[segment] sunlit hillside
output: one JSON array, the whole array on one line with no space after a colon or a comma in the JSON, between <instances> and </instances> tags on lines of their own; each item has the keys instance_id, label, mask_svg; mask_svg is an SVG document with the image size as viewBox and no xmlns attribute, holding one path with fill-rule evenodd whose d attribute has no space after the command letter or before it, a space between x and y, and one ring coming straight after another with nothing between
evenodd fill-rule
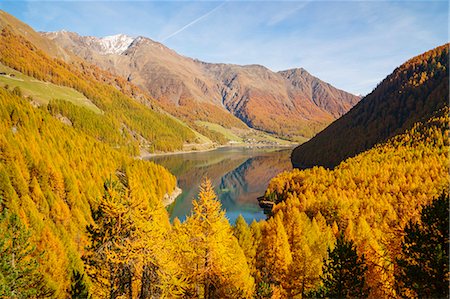
<instances>
[{"instance_id":1,"label":"sunlit hillside","mask_svg":"<svg viewBox=\"0 0 450 299\"><path fill-rule=\"evenodd\" d=\"M370 148L375 145L412 127L416 122L425 120L434 111L443 107L448 100L448 76L449 66L448 62L449 44L446 44L415 57L409 60L397 68L387 77L368 95L344 116L333 123L311 140L295 149L292 156L292 161L295 166L303 168L318 165L328 167L334 167L344 160Z\"/></svg>"},{"instance_id":2,"label":"sunlit hillside","mask_svg":"<svg viewBox=\"0 0 450 299\"><path fill-rule=\"evenodd\" d=\"M161 111L157 111L148 107L152 103L148 100L142 104L131 98L113 86L111 82L126 90L127 84L120 78L108 78L106 73L82 62L70 65L56 58L51 58L23 37L15 34L6 25L2 30L0 38L1 63L39 81L34 83L29 81L28 85L24 87L25 91L30 90L30 96L39 98L37 91L39 82L50 82L56 85L72 88L82 94L91 101L97 111L101 110L103 113L94 115L85 108L53 101L53 111L67 118L73 123L83 123L80 128L100 140L104 140L113 146L128 147L131 153L137 154L140 147L149 151L164 151L182 149L184 142L195 142L195 136L192 131ZM90 129L87 124L93 117L98 119ZM5 82L5 85L13 85L12 82ZM98 127L99 123L108 128Z\"/></svg>"},{"instance_id":3,"label":"sunlit hillside","mask_svg":"<svg viewBox=\"0 0 450 299\"><path fill-rule=\"evenodd\" d=\"M304 225L302 221L309 223L320 220L325 229L343 232L346 238L354 241L357 246L359 255L365 255L368 270L365 277L372 298L385 298L397 296L394 276L396 269L395 258L399 256L404 227L409 220L417 221L422 207L441 194L448 186L450 179L448 171L449 153L448 129L449 111L447 107L436 112L429 120L415 124L411 130L392 138L388 141L341 163L333 171L318 167L307 170L295 170L283 173L274 178L269 185L265 198L278 203L273 209L273 218L281 217L287 235L299 234L298 238L309 240L317 238L314 231L303 229ZM298 275L305 275L309 283L306 287L310 289L317 287L321 270L322 259L326 258L326 251L315 251L298 241L290 239L291 252L294 256L296 250L313 250L307 261L300 255L297 263L305 263L315 269ZM299 267L293 263L294 269Z\"/></svg>"},{"instance_id":4,"label":"sunlit hillside","mask_svg":"<svg viewBox=\"0 0 450 299\"><path fill-rule=\"evenodd\" d=\"M63 47L47 37L59 35L38 32L0 9L0 298L146 299L167 298L229 299L380 298L449 298L450 130L448 43L412 58L397 68L357 105L360 97L335 88L300 68L277 72L262 66L203 62L180 55L161 44L145 38L120 34L101 38L60 31L70 38ZM374 46L387 36L397 47L397 30L406 31L400 47L411 58L411 37L420 27L419 42L442 40L432 34L434 21L443 20L442 3L340 2L220 2L155 3L144 1L132 3L108 2L106 16L97 9L105 3L65 2L5 2L0 5L40 23L74 26L72 17L87 30L106 23L118 30L128 21L130 31L139 32L139 26L163 27L161 39L175 46L184 34L202 27L210 33L188 40L192 49L214 48L231 59L246 53L254 59L266 49L253 46L256 39L271 50L263 61L301 61L329 75L349 80L375 78L381 71L368 57L390 69L399 49L385 42L388 52ZM393 32L378 31L392 22L379 7L396 7ZM197 16L177 30L172 19L192 10ZM239 40L239 47L227 48L228 34ZM300 142L311 140L292 151L290 139ZM330 69L341 58L347 68ZM354 67L359 69L358 76L346 79ZM320 23L327 35L320 35L316 26ZM314 136L333 119L338 120ZM378 69L368 76L365 68ZM369 51L363 41L371 40ZM112 67L122 66L121 73ZM295 42L306 37L306 43Z\"/></svg>"}]
</instances>

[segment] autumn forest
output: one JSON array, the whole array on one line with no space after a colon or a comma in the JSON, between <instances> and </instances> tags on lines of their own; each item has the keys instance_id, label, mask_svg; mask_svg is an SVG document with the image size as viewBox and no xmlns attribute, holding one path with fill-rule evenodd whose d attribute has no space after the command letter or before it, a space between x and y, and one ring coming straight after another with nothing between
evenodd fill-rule
<instances>
[{"instance_id":1,"label":"autumn forest","mask_svg":"<svg viewBox=\"0 0 450 299\"><path fill-rule=\"evenodd\" d=\"M295 168L274 176L259 200L267 211L266 219L249 223L240 215L234 223L230 223L210 179L205 176L186 220L171 219L164 200L176 190L177 178L161 165L139 158L141 153L163 153L181 151L186 144L200 146L207 137L217 145L229 142L228 135L201 125L197 120L214 121L237 131L247 128L241 121L208 104L197 111L198 103L191 102L193 114L155 99L147 91L116 74L61 48L12 16L0 11L0 238L0 298L393 298L447 298L449 294L449 103L449 44L443 45L412 58L397 68L348 112L307 142L294 149L291 158ZM44 99L36 92L39 83L73 96ZM304 127L310 137L312 128ZM285 134L273 138L287 139Z\"/></svg>"}]
</instances>

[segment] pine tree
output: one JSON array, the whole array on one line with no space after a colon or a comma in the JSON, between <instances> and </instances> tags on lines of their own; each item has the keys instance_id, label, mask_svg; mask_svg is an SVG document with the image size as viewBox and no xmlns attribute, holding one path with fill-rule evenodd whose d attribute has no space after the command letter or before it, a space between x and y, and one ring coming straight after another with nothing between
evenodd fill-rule
<instances>
[{"instance_id":1,"label":"pine tree","mask_svg":"<svg viewBox=\"0 0 450 299\"><path fill-rule=\"evenodd\" d=\"M39 264L36 258L37 253L35 247L30 244L30 240L31 234L22 223L18 216L10 213L5 208L0 215L0 298L48 298L54 295L54 290L48 287L43 275L39 272L38 268Z\"/></svg>"},{"instance_id":2,"label":"pine tree","mask_svg":"<svg viewBox=\"0 0 450 299\"><path fill-rule=\"evenodd\" d=\"M72 282L70 291L70 295L72 299L89 299L91 298L89 294L88 289L85 283L85 280L84 275L79 272L73 269L72 274Z\"/></svg>"},{"instance_id":3,"label":"pine tree","mask_svg":"<svg viewBox=\"0 0 450 299\"><path fill-rule=\"evenodd\" d=\"M448 298L449 294L449 210L449 195L444 193L430 204L424 207L421 213L420 223L410 221L404 229L405 233L404 241L402 243L402 256L396 260L399 270L396 276L400 289L401 293L406 294L411 291L415 296L429 298Z\"/></svg>"},{"instance_id":4,"label":"pine tree","mask_svg":"<svg viewBox=\"0 0 450 299\"><path fill-rule=\"evenodd\" d=\"M323 285L322 294L316 294L328 298L364 298L368 297L368 290L365 285L365 273L367 269L364 256L360 257L358 255L354 243L350 240L346 240L343 234L340 234L337 240L335 248L331 251L330 249L328 250L329 256L328 260L324 261L322 280Z\"/></svg>"}]
</instances>

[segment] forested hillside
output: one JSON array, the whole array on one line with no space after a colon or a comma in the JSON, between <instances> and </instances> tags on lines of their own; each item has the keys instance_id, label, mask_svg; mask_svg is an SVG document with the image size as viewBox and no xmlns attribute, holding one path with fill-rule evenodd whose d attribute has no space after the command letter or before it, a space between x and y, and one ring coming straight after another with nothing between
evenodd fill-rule
<instances>
[{"instance_id":1,"label":"forested hillside","mask_svg":"<svg viewBox=\"0 0 450 299\"><path fill-rule=\"evenodd\" d=\"M265 198L276 202L270 222L279 219L279 225L288 237L292 260L282 261L285 265L284 276L293 273L305 281L296 287L296 291L316 289L320 284L320 276L322 272L322 260L326 258L327 250L315 250L313 241L320 237L319 245L334 244L334 239L327 238L317 233L317 229L309 229L308 225L317 226L326 232L343 233L346 239L356 243L358 256L365 256L368 269L365 275L366 287L370 287L370 297L375 298L399 297L397 284L395 277L398 267L395 261L401 255L401 244L404 234L403 229L409 221L417 222L422 207L441 194L448 186L450 179L448 168L449 143L448 139L449 109L446 107L439 110L427 121L415 124L411 130L341 163L333 170L316 167L306 170L295 170L283 173L274 178L269 185ZM448 210L440 210L441 214L448 223ZM283 286L284 278L278 282L289 293L291 286ZM448 264L438 264L432 267L444 267L448 273ZM442 245L435 243L428 243L431 249ZM448 285L448 274L443 283ZM410 292L408 296L415 294Z\"/></svg>"},{"instance_id":2,"label":"forested hillside","mask_svg":"<svg viewBox=\"0 0 450 299\"><path fill-rule=\"evenodd\" d=\"M176 178L163 168L150 162L137 161L132 159L126 154L113 149L78 130L62 123L50 115L45 108L35 109L27 100L16 95L15 92L0 87L0 212L19 216L22 229L17 233L25 235L28 230L32 235L25 243L37 246L31 257L39 262L37 271L44 275L44 281L55 291L54 298L65 297L69 288L72 270L83 273L84 266L81 257L89 243L85 226L92 223L92 209L97 207L102 196L104 180L118 176L126 176L132 192L146 207L166 213L160 204L164 194L172 192L176 184ZM25 244L8 244L0 246L1 254L10 245L9 251L19 250L16 254L22 253L20 248ZM10 230L1 230L2 239L7 238ZM2 279L12 278L2 272ZM27 274L18 272L19 277ZM30 258L25 255L25 261ZM0 279L1 284L6 281Z\"/></svg>"},{"instance_id":3,"label":"forested hillside","mask_svg":"<svg viewBox=\"0 0 450 299\"><path fill-rule=\"evenodd\" d=\"M448 184L448 108L441 109L427 122L418 124L411 130L347 161L332 171L321 168L284 173L272 180L265 197L279 201L270 220L246 226L241 217L234 231L236 238L231 236L231 228L207 182L192 213L184 223L176 222L171 226L160 199L175 187L175 179L162 168L151 163L132 160L77 130L61 123L42 108L37 109L11 91L0 89L2 125L0 182L2 203L2 224L17 229L3 231L3 238L8 241L13 230L21 238L31 233L26 242L37 246L24 260L35 260L43 277L41 291L55 290L53 297L60 298L69 293L73 270L86 275L79 282L96 298L104 298L114 292L115 296L147 292L144 297L166 295L170 297L217 296L224 298L249 298L256 294L261 298L269 298L274 295L305 297L320 286L323 262L340 232L357 246L357 254L365 256L367 268L365 279L372 298L397 297L396 259L401 256L403 229L409 221L417 222L422 207L440 194ZM15 242L0 246L6 257L17 249ZM19 215L19 225L12 225L18 220L8 215ZM2 272L8 282L12 277Z\"/></svg>"},{"instance_id":4,"label":"forested hillside","mask_svg":"<svg viewBox=\"0 0 450 299\"><path fill-rule=\"evenodd\" d=\"M45 81L75 89L81 93L103 112L95 116L84 108L78 108L72 105L58 101L51 102L50 111L66 117L84 131L98 139L109 143L110 145L129 148L130 153L137 154L140 148L150 151L171 151L182 148L185 142L195 142L195 135L191 130L163 112L153 109L150 100L141 94L139 98L139 90L120 78L116 78L97 68L83 62L74 62L70 65L56 58L52 58L32 44L22 36L15 34L7 24L2 30L0 36L0 62L24 74L41 81ZM134 93L142 103L130 98ZM94 122L89 125L90 120Z\"/></svg>"},{"instance_id":5,"label":"forested hillside","mask_svg":"<svg viewBox=\"0 0 450 299\"><path fill-rule=\"evenodd\" d=\"M76 59L71 63L64 62L41 50L0 17L0 83L0 298L7 298L280 298L333 298L354 297L386 298L449 297L449 167L448 44L414 58L399 68L360 104L323 134L334 132L330 149L314 148L316 156L328 155L330 160L321 160L326 165L338 165L332 170L320 167L281 173L269 183L264 199L274 204L267 220L248 224L240 216L233 227L228 221L209 179L203 178L191 212L182 223L177 218L171 223L161 200L176 189L176 178L163 167L153 163L132 158L143 147L151 151L167 151L181 148L185 142L195 142L197 136L182 123L158 109L142 91L123 80ZM224 160L217 164L221 171L234 168ZM329 152L335 145L342 149L334 155ZM342 134L339 123L349 126ZM196 173L205 174L207 163ZM39 99L42 90L51 90ZM62 97L51 98L52 91ZM239 176L229 180L239 182Z\"/></svg>"},{"instance_id":6,"label":"forested hillside","mask_svg":"<svg viewBox=\"0 0 450 299\"><path fill-rule=\"evenodd\" d=\"M2 267L1 294L9 294L7 286L16 291L37 290L38 297L62 298L73 292L88 292L96 298L127 296L145 298L153 296L219 298L281 298L293 296L299 298L320 293L324 261L341 233L356 246L356 254L365 256L365 285L372 298L397 297L400 282L396 260L402 256L401 242L406 223L419 221L421 208L442 192L448 184L448 108L440 109L428 122L416 124L413 129L343 163L333 171L321 168L283 173L270 182L266 197L277 201L271 219L247 226L242 218L238 220L232 237L232 230L208 182L204 183L192 215L183 223L176 221L170 226L167 214L161 205L161 197L175 187L175 178L161 167L149 162L134 161L79 131L56 120L43 108L36 109L13 91L0 89L2 129L0 176L2 215L0 225L10 227L2 232L1 250L6 260ZM11 256L22 252L19 272L11 272ZM6 283L15 279L13 273L27 273L13 285Z\"/></svg>"},{"instance_id":7,"label":"forested hillside","mask_svg":"<svg viewBox=\"0 0 450 299\"><path fill-rule=\"evenodd\" d=\"M376 144L382 142L391 137L410 129L414 123L425 120L434 111L443 107L448 99L449 90L448 81L448 65L449 45L446 44L415 57L409 60L398 68L378 85L376 89L364 98L344 116L334 122L311 140L295 149L292 155L292 161L295 167L305 168L317 165L328 167L334 167L344 160L372 147Z\"/></svg>"}]
</instances>

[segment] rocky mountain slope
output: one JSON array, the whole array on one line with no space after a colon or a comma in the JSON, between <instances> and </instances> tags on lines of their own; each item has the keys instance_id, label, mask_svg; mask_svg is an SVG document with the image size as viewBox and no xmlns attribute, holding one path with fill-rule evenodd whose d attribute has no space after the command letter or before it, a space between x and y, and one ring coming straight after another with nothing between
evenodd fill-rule
<instances>
[{"instance_id":1,"label":"rocky mountain slope","mask_svg":"<svg viewBox=\"0 0 450 299\"><path fill-rule=\"evenodd\" d=\"M26 96L34 106L40 106L57 118L98 140L134 155L138 155L140 151L167 151L182 150L185 144L196 144L201 142L196 134L184 124L153 105L153 100L140 89L123 79L86 62L69 51L62 49L56 44L37 33L30 27L4 12L0 12L0 71L0 87L15 90L16 94ZM71 57L71 63L66 63L60 59L67 57Z\"/></svg>"},{"instance_id":2,"label":"rocky mountain slope","mask_svg":"<svg viewBox=\"0 0 450 299\"><path fill-rule=\"evenodd\" d=\"M243 122L250 127L291 139L295 139L300 136L310 138L335 119L342 115L358 102L359 98L336 88L314 77L302 69L295 69L279 72L274 72L260 65L250 65L244 66L225 64L206 63L180 55L163 45L145 37L138 37L133 40L125 51L113 53L98 50L105 38L84 37L72 32L62 31L42 34L83 58L123 77L147 91L161 103L165 109L186 121L193 123L200 120L219 124L225 127L244 128Z\"/></svg>"},{"instance_id":3,"label":"rocky mountain slope","mask_svg":"<svg viewBox=\"0 0 450 299\"><path fill-rule=\"evenodd\" d=\"M292 160L295 167L306 168L319 165L333 168L343 160L368 149L412 127L414 123L421 121L425 118L429 118L433 111L437 111L447 103L449 91L448 58L449 45L446 44L409 60L399 67L390 75L381 82L375 90L364 98L346 114L306 143L299 146L293 151Z\"/></svg>"}]
</instances>

